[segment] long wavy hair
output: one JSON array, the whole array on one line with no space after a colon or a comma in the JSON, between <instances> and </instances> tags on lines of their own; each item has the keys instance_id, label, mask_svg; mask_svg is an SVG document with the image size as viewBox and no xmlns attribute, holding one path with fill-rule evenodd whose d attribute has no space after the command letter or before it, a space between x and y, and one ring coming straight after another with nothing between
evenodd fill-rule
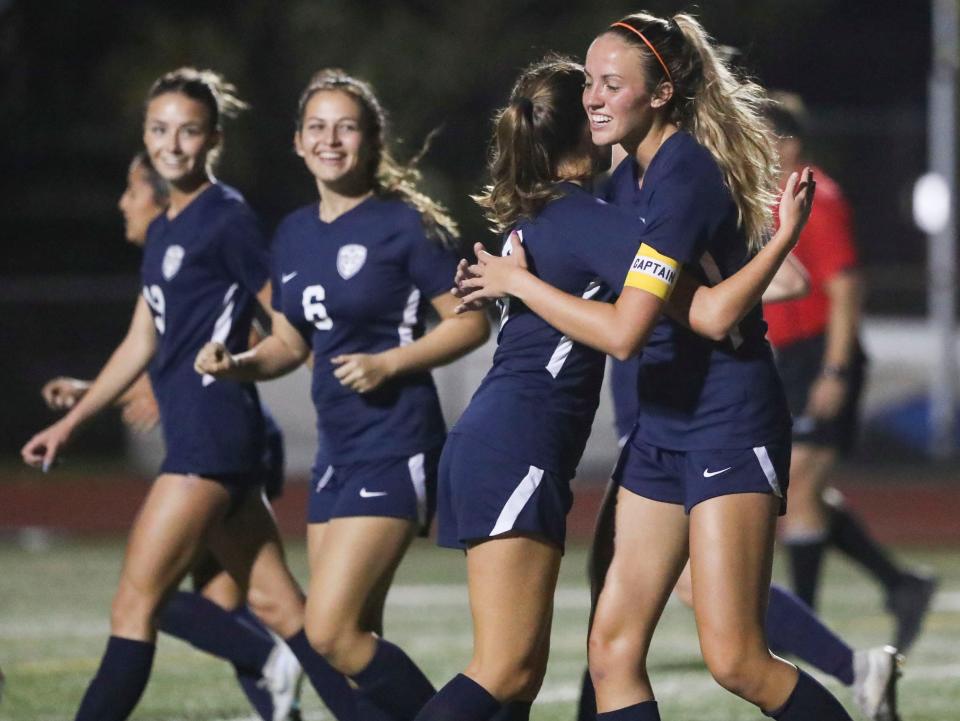
<instances>
[{"instance_id":1,"label":"long wavy hair","mask_svg":"<svg viewBox=\"0 0 960 721\"><path fill-rule=\"evenodd\" d=\"M365 139L372 151L369 165L365 170L369 185L377 196L399 198L417 210L421 215L428 236L449 247L459 236L459 227L443 206L418 189L422 176L416 165L427 151L434 134L429 134L420 151L408 163L401 163L395 159L388 145L388 124L386 112L380 103L371 85L336 68L327 68L316 72L300 95L296 122L297 132L301 131L307 104L316 93L324 91L342 91L356 101L360 107Z\"/></svg>"},{"instance_id":2,"label":"long wavy hair","mask_svg":"<svg viewBox=\"0 0 960 721\"><path fill-rule=\"evenodd\" d=\"M169 93L180 93L203 104L208 110L211 129L220 133L219 144L208 153L206 160L207 173L212 173L216 167L223 150L223 118L233 118L250 106L239 97L235 86L227 81L222 75L209 69L201 70L191 67L182 67L165 74L155 81L148 92L146 103L159 96Z\"/></svg>"},{"instance_id":3,"label":"long wavy hair","mask_svg":"<svg viewBox=\"0 0 960 721\"><path fill-rule=\"evenodd\" d=\"M485 216L496 233L501 233L513 226L520 217L534 218L549 201L562 195L556 186L558 178L558 165L575 152L585 136L586 117L581 103L584 75L582 66L567 58L557 55L549 55L544 59L525 68L514 85L507 105L496 113L488 160L488 166L491 182L478 194L471 197L485 210Z\"/></svg>"},{"instance_id":4,"label":"long wavy hair","mask_svg":"<svg viewBox=\"0 0 960 721\"><path fill-rule=\"evenodd\" d=\"M625 17L619 21L641 32L656 49L669 70L669 79L660 63L640 37L626 28L613 26L603 32L615 34L641 52L648 91L652 93L663 82L672 82L673 94L667 108L670 120L689 133L712 154L719 166L738 209L738 220L744 230L750 252L756 252L768 239L772 226L772 208L778 196L779 163L774 136L764 118L766 93L758 84L738 73L728 61L726 52L718 46L696 19L689 14L677 14L666 20L642 11Z\"/></svg>"}]
</instances>

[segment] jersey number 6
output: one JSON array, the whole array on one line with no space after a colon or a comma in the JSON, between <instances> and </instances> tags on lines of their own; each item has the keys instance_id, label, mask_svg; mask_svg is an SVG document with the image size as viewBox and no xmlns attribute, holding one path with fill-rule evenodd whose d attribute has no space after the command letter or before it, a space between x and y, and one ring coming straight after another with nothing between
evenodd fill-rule
<instances>
[{"instance_id":1,"label":"jersey number 6","mask_svg":"<svg viewBox=\"0 0 960 721\"><path fill-rule=\"evenodd\" d=\"M322 301L325 301L325 290L321 284L306 287L303 292L302 297L302 304L304 311L304 315L306 320L313 323L318 330L326 331L331 329L333 324Z\"/></svg>"}]
</instances>

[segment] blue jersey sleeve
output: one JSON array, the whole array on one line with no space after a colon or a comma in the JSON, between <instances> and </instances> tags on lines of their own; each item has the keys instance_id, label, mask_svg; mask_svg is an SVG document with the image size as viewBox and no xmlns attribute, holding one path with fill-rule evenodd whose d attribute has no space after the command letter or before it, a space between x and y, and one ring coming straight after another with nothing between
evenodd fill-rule
<instances>
[{"instance_id":1,"label":"blue jersey sleeve","mask_svg":"<svg viewBox=\"0 0 960 721\"><path fill-rule=\"evenodd\" d=\"M679 264L692 263L698 261L715 231L724 220L728 212L731 199L717 167L701 168L689 163L678 163L672 170L661 178L657 178L646 214L644 231L640 239L642 243Z\"/></svg>"},{"instance_id":2,"label":"blue jersey sleeve","mask_svg":"<svg viewBox=\"0 0 960 721\"><path fill-rule=\"evenodd\" d=\"M453 251L442 246L439 240L427 237L421 225L406 231L410 245L407 266L408 273L414 284L420 291L424 300L429 300L448 291L453 285L458 257Z\"/></svg>"},{"instance_id":3,"label":"blue jersey sleeve","mask_svg":"<svg viewBox=\"0 0 960 721\"><path fill-rule=\"evenodd\" d=\"M230 275L254 295L260 291L269 276L269 258L268 243L255 218L248 212L238 212L232 214L220 231L220 251L222 260Z\"/></svg>"}]
</instances>

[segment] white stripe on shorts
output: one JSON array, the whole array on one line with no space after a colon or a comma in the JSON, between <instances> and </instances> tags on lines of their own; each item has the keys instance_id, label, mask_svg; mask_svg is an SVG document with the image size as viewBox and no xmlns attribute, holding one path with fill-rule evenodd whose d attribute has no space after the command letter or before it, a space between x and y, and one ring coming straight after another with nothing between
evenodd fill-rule
<instances>
[{"instance_id":1,"label":"white stripe on shorts","mask_svg":"<svg viewBox=\"0 0 960 721\"><path fill-rule=\"evenodd\" d=\"M505 504L489 536L494 536L511 531L519 515L540 484L545 470L531 465L526 476L522 479Z\"/></svg>"},{"instance_id":2,"label":"white stripe on shorts","mask_svg":"<svg viewBox=\"0 0 960 721\"><path fill-rule=\"evenodd\" d=\"M767 451L764 445L759 447L754 447L753 450L767 479L768 482L776 496L782 498L782 492L779 483L776 471Z\"/></svg>"},{"instance_id":3,"label":"white stripe on shorts","mask_svg":"<svg viewBox=\"0 0 960 721\"><path fill-rule=\"evenodd\" d=\"M318 491L322 490L330 481L334 473L334 467L329 464L326 470L318 481L315 490Z\"/></svg>"},{"instance_id":4,"label":"white stripe on shorts","mask_svg":"<svg viewBox=\"0 0 960 721\"><path fill-rule=\"evenodd\" d=\"M408 467L417 500L417 513L418 523L422 526L426 523L427 501L426 494L425 453L420 453L413 456L408 459Z\"/></svg>"}]
</instances>

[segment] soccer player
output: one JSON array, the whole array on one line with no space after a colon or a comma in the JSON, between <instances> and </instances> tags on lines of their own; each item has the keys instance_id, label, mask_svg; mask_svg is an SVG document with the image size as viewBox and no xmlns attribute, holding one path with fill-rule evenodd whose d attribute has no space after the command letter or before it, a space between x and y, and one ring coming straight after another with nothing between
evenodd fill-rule
<instances>
[{"instance_id":1,"label":"soccer player","mask_svg":"<svg viewBox=\"0 0 960 721\"><path fill-rule=\"evenodd\" d=\"M273 246L273 334L247 353L238 353L212 342L197 356L197 372L244 381L277 377L298 367L312 350L314 358L312 395L330 463L315 466L307 536L311 575L307 606L307 632L314 647L360 688L359 700L349 694L342 702L378 707L396 721L412 720L434 689L406 653L380 636L384 600L395 571L412 539L426 528L433 513L438 458L446 431L430 369L458 358L484 342L490 329L483 315L456 316L456 299L449 292L457 261L451 247L457 228L441 207L416 189L417 170L399 163L391 156L384 112L370 85L338 70L320 70L301 94L293 145L316 182L320 201L291 213L278 227ZM425 334L424 313L432 306L440 322Z\"/></svg>"},{"instance_id":2,"label":"soccer player","mask_svg":"<svg viewBox=\"0 0 960 721\"><path fill-rule=\"evenodd\" d=\"M289 708L299 686L300 667L284 644L275 640L246 606L242 590L207 551L193 566L191 571L194 592L178 591L165 602L157 621L158 628L212 654L223 657L234 665L238 681L247 698L265 721L273 721L275 708ZM126 187L118 204L123 216L126 240L136 246L143 247L149 224L168 206L167 184L152 166L142 150L133 159L128 170ZM159 420L159 410L146 373L140 376L118 400L126 423L140 433L153 428ZM284 481L284 453L282 432L264 408L266 438L263 465L265 476L264 489L268 500L281 495ZM70 410L90 388L91 382L67 377L60 377L47 382L41 393L52 410Z\"/></svg>"},{"instance_id":3,"label":"soccer player","mask_svg":"<svg viewBox=\"0 0 960 721\"><path fill-rule=\"evenodd\" d=\"M809 271L811 291L807 297L765 308L769 338L776 351L776 359L794 418L791 470L792 488L790 510L783 522L783 540L788 550L794 590L806 603L815 607L822 557L826 547L834 547L862 566L885 590L886 606L895 619L894 645L904 653L917 638L936 587L936 578L904 568L875 540L836 490L828 487L828 477L838 457L848 452L855 441L859 400L864 380L866 360L858 340L863 290L851 225L851 212L838 185L818 169L818 177L823 178L822 190L796 254ZM769 106L766 113L779 137L782 182L802 161L806 112L798 95L780 93Z\"/></svg>"},{"instance_id":4,"label":"soccer player","mask_svg":"<svg viewBox=\"0 0 960 721\"><path fill-rule=\"evenodd\" d=\"M605 354L575 342L511 298L502 304L499 343L493 366L450 435L442 456L439 501L441 545L466 549L470 598L474 624L474 656L466 671L449 682L419 716L417 721L508 719L526 719L545 672L555 583L565 538L565 516L571 504L570 484L588 436L599 397ZM634 215L595 199L586 187L609 160L609 150L593 144L580 103L583 81L583 67L560 58L550 58L527 69L516 82L508 106L498 113L490 162L491 185L477 198L497 232L507 234L503 254L523 252L538 277L580 297L609 300L619 290L644 228ZM784 193L783 227L755 266L777 258L752 279L763 279L741 294L736 316L749 310L789 249L809 208L809 194ZM689 317L700 327L696 295L724 293L735 281L713 289L686 288L674 298L674 312L683 313L682 298L690 298ZM707 302L707 319L724 314L718 298Z\"/></svg>"},{"instance_id":5,"label":"soccer player","mask_svg":"<svg viewBox=\"0 0 960 721\"><path fill-rule=\"evenodd\" d=\"M111 634L101 664L80 705L76 721L118 721L128 718L147 683L154 656L157 614L190 567L199 550L209 547L246 594L250 607L269 628L285 639L320 695L341 679L310 646L303 631L303 596L284 561L276 525L262 496L265 433L263 416L255 386L197 376L192 367L195 354L211 336L238 350L246 347L257 292L264 293L268 272L267 247L252 213L238 192L214 180L212 173L223 135L222 120L244 107L231 86L213 72L183 68L160 77L149 90L145 109L144 142L150 161L169 186L169 207L149 225L142 266L143 288L126 335L84 396L61 420L34 436L21 450L25 463L48 470L78 426L115 401L149 366L168 453L134 523L111 613ZM286 718L290 708L274 707L274 721Z\"/></svg>"},{"instance_id":6,"label":"soccer player","mask_svg":"<svg viewBox=\"0 0 960 721\"><path fill-rule=\"evenodd\" d=\"M760 114L761 89L733 74L698 21L682 13L665 20L640 12L613 24L596 38L588 50L583 100L595 144L622 144L630 157L612 176L613 199L643 222L642 241L617 302L611 305L569 295L524 270L522 252L503 260L484 253L465 285L479 289L463 301L509 295L570 338L622 359L642 351L639 380L639 420L621 455L614 477L618 484L615 547L606 582L600 593L589 642L590 670L597 692L600 721L648 721L660 718L645 664L649 643L665 603L689 556L700 644L709 670L721 685L781 721L817 718L826 721L850 719L838 701L812 677L769 652L763 628L777 515L784 510L789 464L789 416L758 305L721 340L702 339L660 311L683 272L711 284L731 275L764 243L776 190L774 141Z\"/></svg>"}]
</instances>

